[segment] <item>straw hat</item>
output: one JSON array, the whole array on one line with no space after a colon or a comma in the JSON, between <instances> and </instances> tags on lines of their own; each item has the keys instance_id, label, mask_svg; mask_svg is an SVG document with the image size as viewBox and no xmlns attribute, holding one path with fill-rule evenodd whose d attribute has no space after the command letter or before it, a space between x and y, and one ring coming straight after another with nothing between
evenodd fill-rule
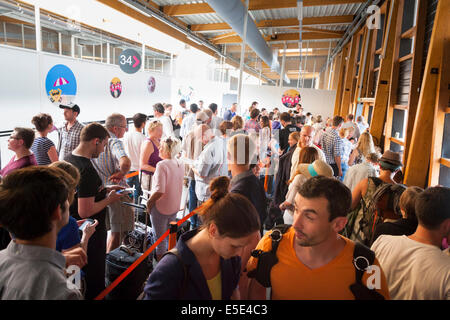
<instances>
[{"instance_id":1,"label":"straw hat","mask_svg":"<svg viewBox=\"0 0 450 320\"><path fill-rule=\"evenodd\" d=\"M315 160L314 162L310 164L304 163L298 165L298 169L306 178L310 178L319 175L327 177L333 177L333 171L332 167L325 162L321 160Z\"/></svg>"},{"instance_id":2,"label":"straw hat","mask_svg":"<svg viewBox=\"0 0 450 320\"><path fill-rule=\"evenodd\" d=\"M208 119L209 121L209 116L203 111L201 111L196 114L196 120L199 121L203 122L204 124Z\"/></svg>"}]
</instances>

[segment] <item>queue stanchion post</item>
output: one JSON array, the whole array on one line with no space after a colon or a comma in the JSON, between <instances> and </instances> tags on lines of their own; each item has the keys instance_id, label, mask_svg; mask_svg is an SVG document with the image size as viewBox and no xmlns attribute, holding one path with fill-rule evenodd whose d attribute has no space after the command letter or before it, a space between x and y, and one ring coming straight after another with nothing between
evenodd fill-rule
<instances>
[{"instance_id":1,"label":"queue stanchion post","mask_svg":"<svg viewBox=\"0 0 450 320\"><path fill-rule=\"evenodd\" d=\"M170 228L169 239L168 250L170 250L176 246L178 227L178 226L177 222L174 221L170 222Z\"/></svg>"}]
</instances>

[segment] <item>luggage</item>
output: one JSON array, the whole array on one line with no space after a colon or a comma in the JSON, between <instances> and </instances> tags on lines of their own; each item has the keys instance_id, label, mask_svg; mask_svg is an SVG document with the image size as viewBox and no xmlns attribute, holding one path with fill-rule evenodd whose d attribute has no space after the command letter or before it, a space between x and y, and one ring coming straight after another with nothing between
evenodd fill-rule
<instances>
[{"instance_id":1,"label":"luggage","mask_svg":"<svg viewBox=\"0 0 450 320\"><path fill-rule=\"evenodd\" d=\"M136 214L135 226L134 230L127 233L123 240L123 244L128 247L138 251L138 252L143 253L155 243L156 241L154 233L151 227L148 226L148 215L146 212L146 205L127 204L134 207L137 209L135 214ZM155 250L148 257L148 264L152 270L153 258L155 255ZM139 222L139 214L142 213L145 215L145 219L144 223Z\"/></svg>"},{"instance_id":2,"label":"luggage","mask_svg":"<svg viewBox=\"0 0 450 320\"><path fill-rule=\"evenodd\" d=\"M106 296L106 300L136 300L138 296L143 290L143 286L147 278L150 273L150 269L148 263L140 263L125 279ZM143 254L133 249L123 245L122 245L108 253L106 257L106 262L105 285L108 286L141 256Z\"/></svg>"},{"instance_id":3,"label":"luggage","mask_svg":"<svg viewBox=\"0 0 450 320\"><path fill-rule=\"evenodd\" d=\"M155 243L155 237L152 229L144 224L139 222L135 222L135 230L128 232L123 241L124 245L138 251L138 252L143 253ZM155 253L153 251L148 257L149 262L151 262L153 258ZM143 240L146 239L146 241ZM144 245L145 242L145 247Z\"/></svg>"}]
</instances>

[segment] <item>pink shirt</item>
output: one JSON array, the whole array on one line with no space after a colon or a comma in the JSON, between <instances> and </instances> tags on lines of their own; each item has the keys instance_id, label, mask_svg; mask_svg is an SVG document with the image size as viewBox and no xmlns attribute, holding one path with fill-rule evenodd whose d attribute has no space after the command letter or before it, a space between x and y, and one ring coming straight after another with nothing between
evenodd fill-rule
<instances>
[{"instance_id":1,"label":"pink shirt","mask_svg":"<svg viewBox=\"0 0 450 320\"><path fill-rule=\"evenodd\" d=\"M151 189L152 193L159 192L163 193L162 197L156 201L156 208L161 214L170 215L177 213L180 208L184 175L184 164L175 159L165 159L157 163L155 172L152 179L152 187Z\"/></svg>"},{"instance_id":2,"label":"pink shirt","mask_svg":"<svg viewBox=\"0 0 450 320\"><path fill-rule=\"evenodd\" d=\"M37 163L34 154L32 154L21 158L17 160L15 155L11 158L10 162L0 171L0 176L4 177L11 172L18 169L24 168L30 166L37 165Z\"/></svg>"}]
</instances>

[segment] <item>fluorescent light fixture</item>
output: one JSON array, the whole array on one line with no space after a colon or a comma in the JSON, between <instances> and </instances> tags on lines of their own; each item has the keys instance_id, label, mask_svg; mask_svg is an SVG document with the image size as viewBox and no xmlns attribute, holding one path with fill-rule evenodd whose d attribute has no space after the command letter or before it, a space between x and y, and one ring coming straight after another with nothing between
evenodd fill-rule
<instances>
[{"instance_id":1,"label":"fluorescent light fixture","mask_svg":"<svg viewBox=\"0 0 450 320\"><path fill-rule=\"evenodd\" d=\"M281 49L279 50L280 54L283 54L284 52L289 53L296 53L300 52L299 49L287 49L285 50ZM302 48L301 51L303 53L309 53L313 51L313 49L311 48Z\"/></svg>"},{"instance_id":2,"label":"fluorescent light fixture","mask_svg":"<svg viewBox=\"0 0 450 320\"><path fill-rule=\"evenodd\" d=\"M297 0L297 6L298 16L298 20L301 21L303 20L303 0Z\"/></svg>"},{"instance_id":3,"label":"fluorescent light fixture","mask_svg":"<svg viewBox=\"0 0 450 320\"><path fill-rule=\"evenodd\" d=\"M133 2L135 1L129 0L117 0L121 3L136 11L137 11L142 14L148 17L152 17L153 15L151 13L144 11L133 5Z\"/></svg>"},{"instance_id":4,"label":"fluorescent light fixture","mask_svg":"<svg viewBox=\"0 0 450 320\"><path fill-rule=\"evenodd\" d=\"M203 43L198 40L194 37L189 34L185 35L188 37L186 38L193 42L199 45L203 45Z\"/></svg>"}]
</instances>

